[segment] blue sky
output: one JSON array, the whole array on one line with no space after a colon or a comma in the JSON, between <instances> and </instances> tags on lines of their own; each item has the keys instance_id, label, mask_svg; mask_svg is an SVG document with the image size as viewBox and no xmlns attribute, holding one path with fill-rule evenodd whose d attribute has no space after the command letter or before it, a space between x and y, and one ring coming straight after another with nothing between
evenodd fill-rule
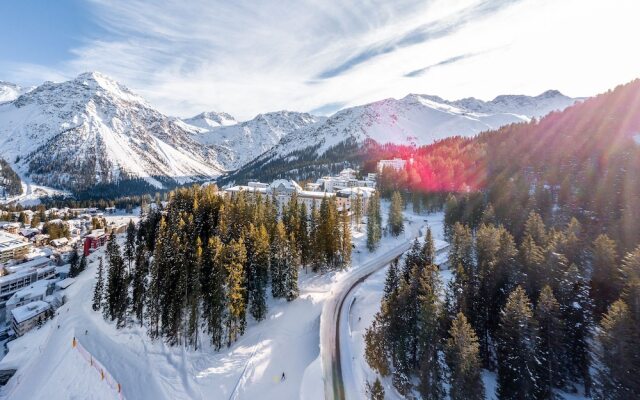
<instances>
[{"instance_id":1,"label":"blue sky","mask_svg":"<svg viewBox=\"0 0 640 400\"><path fill-rule=\"evenodd\" d=\"M571 96L589 96L640 76L640 57L633 39L640 37L640 3L636 0L390 0L234 0L126 0L25 0L0 2L0 79L25 85L37 85L45 80L62 81L89 70L97 70L127 85L165 113L187 117L206 110L226 111L243 120L261 112L285 109L327 114L341 108L390 97L402 97L410 93L434 94L451 99L472 96L489 100L499 94L538 94L548 89L557 89Z\"/></svg>"},{"instance_id":2,"label":"blue sky","mask_svg":"<svg viewBox=\"0 0 640 400\"><path fill-rule=\"evenodd\" d=\"M87 4L77 0L50 1L46 0L27 0L23 1L8 1L0 2L1 29L0 42L0 62L30 63L48 65L55 65L72 57L70 49L78 47L82 44L83 38L98 35L100 30L98 25L94 24L89 16L89 9Z\"/></svg>"}]
</instances>

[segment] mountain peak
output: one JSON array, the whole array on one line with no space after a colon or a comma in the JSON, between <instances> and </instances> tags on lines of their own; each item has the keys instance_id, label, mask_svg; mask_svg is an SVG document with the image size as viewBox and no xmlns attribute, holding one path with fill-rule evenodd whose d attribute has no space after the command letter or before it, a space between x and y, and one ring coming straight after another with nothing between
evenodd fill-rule
<instances>
[{"instance_id":1,"label":"mountain peak","mask_svg":"<svg viewBox=\"0 0 640 400\"><path fill-rule=\"evenodd\" d=\"M18 85L13 83L0 80L0 102L13 101L21 95L33 89L32 87L24 88Z\"/></svg>"},{"instance_id":2,"label":"mountain peak","mask_svg":"<svg viewBox=\"0 0 640 400\"><path fill-rule=\"evenodd\" d=\"M558 90L548 90L535 97L540 98L544 98L563 97L568 97L566 96Z\"/></svg>"}]
</instances>

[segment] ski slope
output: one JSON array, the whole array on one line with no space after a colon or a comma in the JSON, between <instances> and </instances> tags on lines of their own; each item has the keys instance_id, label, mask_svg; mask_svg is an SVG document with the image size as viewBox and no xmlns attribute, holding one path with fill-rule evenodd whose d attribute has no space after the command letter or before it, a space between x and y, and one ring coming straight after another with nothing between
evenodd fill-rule
<instances>
[{"instance_id":1,"label":"ski slope","mask_svg":"<svg viewBox=\"0 0 640 400\"><path fill-rule=\"evenodd\" d=\"M365 247L365 224L360 232L353 230L355 249L352 269L318 276L300 271L300 297L292 302L270 299L267 319L256 324L249 316L247 331L235 344L216 353L206 342L197 350L166 346L162 341L151 341L144 328L134 326L119 330L91 308L98 257L103 256L104 247L90 255L88 267L66 291L68 302L60 308L54 320L16 340L9 343L9 353L0 363L0 369L17 368L18 372L0 392L0 398L23 400L40 399L112 399L120 397L71 346L73 337L105 367L122 388L122 399L315 399L324 398L322 371L320 357L320 315L326 300L332 296L332 291L362 265L397 246L404 238L384 238L376 253L369 253ZM407 214L416 227L424 217ZM119 215L108 217L125 221L131 216ZM388 205L383 203L383 212L386 217ZM287 378L280 380L283 371Z\"/></svg>"}]
</instances>

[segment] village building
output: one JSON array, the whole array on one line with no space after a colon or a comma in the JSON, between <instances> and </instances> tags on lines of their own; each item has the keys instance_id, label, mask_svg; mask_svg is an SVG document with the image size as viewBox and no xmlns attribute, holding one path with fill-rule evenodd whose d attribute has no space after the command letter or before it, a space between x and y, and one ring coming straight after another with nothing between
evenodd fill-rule
<instances>
[{"instance_id":1,"label":"village building","mask_svg":"<svg viewBox=\"0 0 640 400\"><path fill-rule=\"evenodd\" d=\"M38 325L44 323L47 318L47 313L51 308L50 304L44 301L35 301L11 310L11 322L12 328L17 336L21 336Z\"/></svg>"},{"instance_id":2,"label":"village building","mask_svg":"<svg viewBox=\"0 0 640 400\"><path fill-rule=\"evenodd\" d=\"M50 245L56 248L60 248L68 245L70 240L65 237L61 237L63 238L54 239L50 241Z\"/></svg>"},{"instance_id":3,"label":"village building","mask_svg":"<svg viewBox=\"0 0 640 400\"><path fill-rule=\"evenodd\" d=\"M108 239L108 235L104 229L97 229L92 231L89 235L85 236L84 240L83 251L85 256L87 256L98 248L102 246L106 243Z\"/></svg>"},{"instance_id":4,"label":"village building","mask_svg":"<svg viewBox=\"0 0 640 400\"><path fill-rule=\"evenodd\" d=\"M233 196L241 192L252 195L270 196L276 200L280 210L289 202L295 193L299 203L305 204L307 210L311 210L313 206L319 208L324 198L335 198L338 210L352 211L352 205L356 200L361 201L364 213L368 204L368 200L375 191L375 180L369 180L376 175L369 174L365 180L356 179L357 171L348 168L341 171L339 175L334 177L328 176L320 178L314 183L307 183L306 190L293 180L278 179L269 184L257 182L250 182L246 185L235 186L225 189L225 192Z\"/></svg>"},{"instance_id":5,"label":"village building","mask_svg":"<svg viewBox=\"0 0 640 400\"><path fill-rule=\"evenodd\" d=\"M0 231L0 264L4 264L12 260L19 260L25 257L30 250L31 244L23 239L21 236L13 235L3 231Z\"/></svg>"},{"instance_id":6,"label":"village building","mask_svg":"<svg viewBox=\"0 0 640 400\"><path fill-rule=\"evenodd\" d=\"M37 281L52 278L55 274L55 267L51 264L51 260L45 257L41 257L24 263L11 266L4 267L2 271L4 275L0 277L0 303L7 300L13 294L19 290Z\"/></svg>"},{"instance_id":7,"label":"village building","mask_svg":"<svg viewBox=\"0 0 640 400\"><path fill-rule=\"evenodd\" d=\"M404 169L407 161L400 158L393 158L395 159L387 160L382 160L378 161L377 166L377 170L380 174L385 168L390 168L396 171L400 171Z\"/></svg>"},{"instance_id":8,"label":"village building","mask_svg":"<svg viewBox=\"0 0 640 400\"><path fill-rule=\"evenodd\" d=\"M46 297L52 294L55 288L53 280L42 280L34 283L25 288L22 289L13 294L6 302L6 312L9 313L16 308L35 301L44 301Z\"/></svg>"},{"instance_id":9,"label":"village building","mask_svg":"<svg viewBox=\"0 0 640 400\"><path fill-rule=\"evenodd\" d=\"M0 228L5 231L11 234L17 235L19 233L21 226L21 224L16 222L4 222L0 223Z\"/></svg>"}]
</instances>

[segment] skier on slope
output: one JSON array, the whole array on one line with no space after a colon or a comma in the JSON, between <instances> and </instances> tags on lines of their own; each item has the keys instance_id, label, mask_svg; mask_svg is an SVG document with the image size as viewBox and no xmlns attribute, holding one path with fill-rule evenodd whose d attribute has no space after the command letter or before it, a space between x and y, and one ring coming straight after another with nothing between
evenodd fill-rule
<instances>
[{"instance_id":1,"label":"skier on slope","mask_svg":"<svg viewBox=\"0 0 640 400\"><path fill-rule=\"evenodd\" d=\"M281 378L281 382L285 380L286 379L285 374L285 372L283 372Z\"/></svg>"}]
</instances>

